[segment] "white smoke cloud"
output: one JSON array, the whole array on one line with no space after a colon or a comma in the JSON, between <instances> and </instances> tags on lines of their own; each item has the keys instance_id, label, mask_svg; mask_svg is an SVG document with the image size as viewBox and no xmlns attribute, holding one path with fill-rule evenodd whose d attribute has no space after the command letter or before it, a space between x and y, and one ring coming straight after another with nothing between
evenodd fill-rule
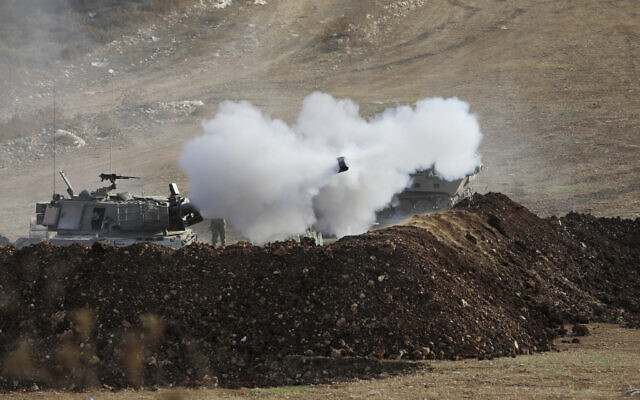
<instances>
[{"instance_id":1,"label":"white smoke cloud","mask_svg":"<svg viewBox=\"0 0 640 400\"><path fill-rule=\"evenodd\" d=\"M434 166L437 173L447 179L457 179L473 171L480 163L478 149L482 136L476 117L470 113L468 104L455 98L447 99L437 98L421 100L414 105L391 108L370 119L360 118L358 105L349 100L337 100L327 94L315 92L306 98L296 123L291 126L265 115L247 102L223 102L215 118L204 123L205 135L187 142L179 162L190 180L190 198L206 217L225 217L250 240L261 243L303 232L311 224L339 236L364 232L375 222L375 212L389 203L395 193L402 191L410 181L409 173ZM346 173L337 174L336 156L345 156L350 169Z\"/></svg>"}]
</instances>

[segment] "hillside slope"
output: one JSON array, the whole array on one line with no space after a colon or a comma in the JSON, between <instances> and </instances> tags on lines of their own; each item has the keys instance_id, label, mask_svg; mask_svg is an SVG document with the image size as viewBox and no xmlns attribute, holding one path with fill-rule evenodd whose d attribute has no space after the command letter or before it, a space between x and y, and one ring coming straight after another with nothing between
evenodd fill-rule
<instances>
[{"instance_id":1,"label":"hillside slope","mask_svg":"<svg viewBox=\"0 0 640 400\"><path fill-rule=\"evenodd\" d=\"M96 175L109 167L108 135L114 135L113 165L116 170L146 178L130 190L163 193L171 180L187 184L175 161L185 140L200 132L200 120L213 116L220 100L249 100L275 116L291 122L299 110L301 99L316 89L359 102L363 115L371 115L389 106L435 96L456 96L468 102L480 120L485 137L481 148L485 166L481 189L505 192L543 216L577 210L602 215L638 216L640 212L640 168L638 132L640 125L639 71L640 45L639 7L637 1L601 2L544 1L534 3L519 0L466 2L450 0L387 2L363 0L357 2L272 0L263 5L238 0L223 9L211 1L183 2L178 8L162 8L159 2L137 2L143 6L93 11L46 14L37 31L25 24L17 40L3 42L0 80L3 150L0 154L0 174L5 190L0 193L0 232L13 238L25 234L35 200L46 200L51 194L51 111L53 82L57 88L58 126L83 138L86 147L59 146L58 167L65 169L77 188L96 186ZM48 32L66 33L62 42Z\"/></svg>"}]
</instances>

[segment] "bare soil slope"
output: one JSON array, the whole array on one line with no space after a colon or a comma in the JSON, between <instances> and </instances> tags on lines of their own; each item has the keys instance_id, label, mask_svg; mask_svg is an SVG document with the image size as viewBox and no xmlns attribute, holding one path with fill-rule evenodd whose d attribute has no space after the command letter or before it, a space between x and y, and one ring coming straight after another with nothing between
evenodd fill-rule
<instances>
[{"instance_id":1,"label":"bare soil slope","mask_svg":"<svg viewBox=\"0 0 640 400\"><path fill-rule=\"evenodd\" d=\"M161 7L161 2L137 2L141 7L88 10L84 13L29 14L28 23L2 24L8 33L2 46L1 113L0 177L4 189L0 194L0 232L13 239L26 233L34 201L47 199L51 192L51 86L56 83L60 127L84 138L86 147L59 146L58 168L65 168L77 188L94 187L97 174L109 168L108 136L116 138L112 170L142 176L146 179L129 190L164 193L170 181L186 182L175 161L185 140L200 132L199 121L214 114L218 102L227 99L252 101L274 115L291 122L298 111L301 99L315 89L358 101L365 116L389 106L431 96L457 96L469 102L479 117L485 137L481 150L484 157L483 190L503 191L541 215L587 210L596 215L636 217L640 214L639 113L640 8L636 1L603 2L484 0L471 3L462 1L326 1L270 0L265 6L239 0L224 8L216 8L210 1L182 2L180 8Z\"/></svg>"},{"instance_id":2,"label":"bare soil slope","mask_svg":"<svg viewBox=\"0 0 640 400\"><path fill-rule=\"evenodd\" d=\"M117 388L146 385L221 385L227 387L315 383L417 368L421 365L401 360L488 358L549 350L556 335L565 333L564 322L581 323L597 320L640 326L639 220L609 220L577 215L544 221L502 194L478 195L457 209L412 219L407 226L392 227L342 239L326 248L288 242L259 247L243 243L217 250L207 245L193 245L177 251L148 244L123 248L75 245L64 249L46 243L18 250L11 247L0 248L0 330L0 388L7 390L37 386L72 389L102 385Z\"/></svg>"}]
</instances>

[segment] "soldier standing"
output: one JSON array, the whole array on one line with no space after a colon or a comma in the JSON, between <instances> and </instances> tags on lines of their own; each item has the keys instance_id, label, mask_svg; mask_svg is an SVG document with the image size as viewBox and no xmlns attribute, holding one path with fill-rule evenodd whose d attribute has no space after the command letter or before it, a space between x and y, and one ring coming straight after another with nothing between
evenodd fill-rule
<instances>
[{"instance_id":1,"label":"soldier standing","mask_svg":"<svg viewBox=\"0 0 640 400\"><path fill-rule=\"evenodd\" d=\"M212 246L216 246L219 237L222 246L226 245L225 239L226 225L226 220L223 218L215 218L211 219L211 223L210 227L212 234Z\"/></svg>"}]
</instances>

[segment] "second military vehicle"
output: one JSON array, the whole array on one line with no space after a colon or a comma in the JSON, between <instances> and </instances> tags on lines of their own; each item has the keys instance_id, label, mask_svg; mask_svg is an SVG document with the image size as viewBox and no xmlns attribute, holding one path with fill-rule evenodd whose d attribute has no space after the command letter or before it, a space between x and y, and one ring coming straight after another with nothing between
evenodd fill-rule
<instances>
[{"instance_id":1,"label":"second military vehicle","mask_svg":"<svg viewBox=\"0 0 640 400\"><path fill-rule=\"evenodd\" d=\"M449 181L438 176L433 168L411 173L411 182L405 190L395 195L390 205L377 213L377 222L382 225L388 225L415 214L423 214L451 208L455 204L461 200L472 195L474 191L473 186L482 167L476 168L474 172L460 179Z\"/></svg>"}]
</instances>

